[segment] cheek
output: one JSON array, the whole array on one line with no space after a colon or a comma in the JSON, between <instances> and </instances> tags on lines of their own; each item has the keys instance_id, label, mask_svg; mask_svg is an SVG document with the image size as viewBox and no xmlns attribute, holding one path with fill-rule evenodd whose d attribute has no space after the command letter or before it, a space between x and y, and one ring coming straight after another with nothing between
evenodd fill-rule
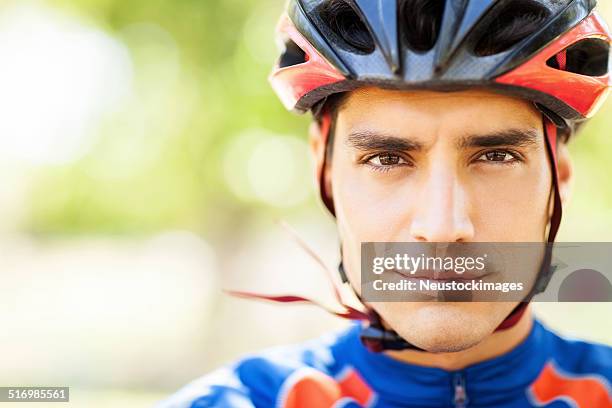
<instances>
[{"instance_id":1,"label":"cheek","mask_svg":"<svg viewBox=\"0 0 612 408\"><path fill-rule=\"evenodd\" d=\"M500 242L508 241L521 242L542 241L548 220L548 208L551 189L551 176L546 157L537 165L532 165L499 179L492 177L482 180L475 178L471 186L469 195L472 208L472 221L476 230L476 237L481 241Z\"/></svg>"},{"instance_id":2,"label":"cheek","mask_svg":"<svg viewBox=\"0 0 612 408\"><path fill-rule=\"evenodd\" d=\"M355 289L360 292L361 278L360 274L361 242L386 242L393 241L395 232L405 216L401 211L390 211L391 203L399 201L397 191L393 191L388 187L383 187L372 182L368 175L368 171L362 168L356 168L350 160L344 160L339 157L334 157L331 173L333 197L336 216L336 221L342 246L343 260L345 268ZM381 199L381 194L385 194L384 199Z\"/></svg>"},{"instance_id":3,"label":"cheek","mask_svg":"<svg viewBox=\"0 0 612 408\"><path fill-rule=\"evenodd\" d=\"M378 175L363 167L356 167L348 160L338 160L332 172L332 181L337 220L344 239L348 239L356 241L392 241L406 214L405 195L401 192L407 188L407 183L392 183L386 182Z\"/></svg>"}]
</instances>

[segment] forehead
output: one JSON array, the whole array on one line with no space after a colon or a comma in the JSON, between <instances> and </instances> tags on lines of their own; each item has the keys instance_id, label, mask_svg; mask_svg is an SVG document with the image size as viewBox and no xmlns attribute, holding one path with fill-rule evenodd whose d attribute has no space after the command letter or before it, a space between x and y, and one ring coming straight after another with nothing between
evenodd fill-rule
<instances>
[{"instance_id":1,"label":"forehead","mask_svg":"<svg viewBox=\"0 0 612 408\"><path fill-rule=\"evenodd\" d=\"M349 130L353 128L380 128L395 131L417 130L421 132L442 132L456 134L477 133L507 128L540 129L542 122L542 115L530 101L498 94L485 90L473 90L453 92L411 91L386 90L370 87L351 92L342 105L338 114L338 125Z\"/></svg>"}]
</instances>

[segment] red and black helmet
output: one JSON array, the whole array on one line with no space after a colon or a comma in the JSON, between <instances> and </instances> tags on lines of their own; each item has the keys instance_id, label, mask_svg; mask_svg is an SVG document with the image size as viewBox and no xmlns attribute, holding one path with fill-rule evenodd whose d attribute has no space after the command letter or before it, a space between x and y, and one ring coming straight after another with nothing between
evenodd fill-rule
<instances>
[{"instance_id":1,"label":"red and black helmet","mask_svg":"<svg viewBox=\"0 0 612 408\"><path fill-rule=\"evenodd\" d=\"M330 95L369 85L393 89L423 89L445 91L482 87L534 101L557 124L569 127L592 116L606 97L610 84L609 67L610 33L604 21L594 9L596 0L431 0L427 1L395 0L290 0L286 14L282 16L277 29L279 42L284 45L284 50L270 77L271 84L288 110L306 112ZM504 30L499 21L512 22L512 18L499 19L501 15L519 18L522 12L541 17L542 23L533 32L523 33L514 41L484 47L493 30ZM427 6L434 19L430 41L417 43L411 40L410 14L421 12ZM331 24L326 15L333 8L341 14ZM348 30L357 31L361 40L357 43L345 34Z\"/></svg>"}]
</instances>

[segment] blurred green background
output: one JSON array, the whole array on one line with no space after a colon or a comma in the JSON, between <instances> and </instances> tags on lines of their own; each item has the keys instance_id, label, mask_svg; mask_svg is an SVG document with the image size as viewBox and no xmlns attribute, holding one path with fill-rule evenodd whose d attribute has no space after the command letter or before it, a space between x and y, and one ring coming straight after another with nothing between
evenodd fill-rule
<instances>
[{"instance_id":1,"label":"blurred green background","mask_svg":"<svg viewBox=\"0 0 612 408\"><path fill-rule=\"evenodd\" d=\"M266 79L276 55L272 32L284 3L278 0L131 0L5 0L0 3L0 225L0 342L3 352L0 375L1 385L68 385L73 387L71 406L97 407L148 406L192 379L243 353L271 345L301 340L345 324L307 306L281 307L227 298L221 288L308 293L320 297L326 281L316 265L274 222L286 218L332 267L338 259L334 225L317 200L306 144L308 118L287 114L270 90ZM609 102L572 145L577 171L573 202L565 213L561 241L610 241L612 237L612 191L610 187L612 106ZM547 323L562 332L612 344L611 307L605 304L538 304L537 311ZM612 18L612 4L604 1L600 10Z\"/></svg>"}]
</instances>

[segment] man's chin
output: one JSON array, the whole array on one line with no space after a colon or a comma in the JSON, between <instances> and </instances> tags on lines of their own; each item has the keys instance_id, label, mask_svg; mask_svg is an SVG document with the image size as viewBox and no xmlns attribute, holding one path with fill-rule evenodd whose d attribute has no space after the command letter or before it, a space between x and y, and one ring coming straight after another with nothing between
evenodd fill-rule
<instances>
[{"instance_id":1,"label":"man's chin","mask_svg":"<svg viewBox=\"0 0 612 408\"><path fill-rule=\"evenodd\" d=\"M476 345L482 341L492 333L502 320L505 312L488 310L482 304L478 305L473 303L432 303L412 304L407 312L401 303L388 304L376 308L388 325L407 341L418 347L431 352L440 353L463 351ZM497 313L501 316L496 318Z\"/></svg>"}]
</instances>

